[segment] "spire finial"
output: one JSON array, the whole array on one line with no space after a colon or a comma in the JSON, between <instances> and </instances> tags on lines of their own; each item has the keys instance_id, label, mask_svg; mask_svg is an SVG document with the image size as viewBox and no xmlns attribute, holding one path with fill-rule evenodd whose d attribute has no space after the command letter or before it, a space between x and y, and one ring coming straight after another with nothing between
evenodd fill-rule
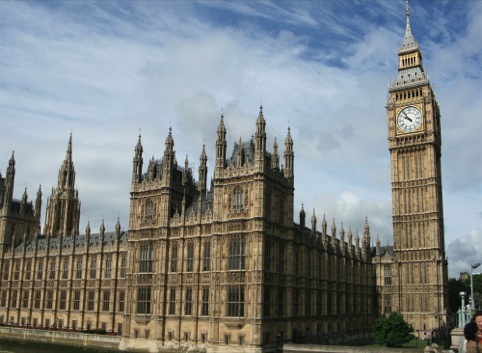
<instances>
[{"instance_id":1,"label":"spire finial","mask_svg":"<svg viewBox=\"0 0 482 353\"><path fill-rule=\"evenodd\" d=\"M409 6L408 0L406 0L406 12L407 20L410 15Z\"/></svg>"}]
</instances>

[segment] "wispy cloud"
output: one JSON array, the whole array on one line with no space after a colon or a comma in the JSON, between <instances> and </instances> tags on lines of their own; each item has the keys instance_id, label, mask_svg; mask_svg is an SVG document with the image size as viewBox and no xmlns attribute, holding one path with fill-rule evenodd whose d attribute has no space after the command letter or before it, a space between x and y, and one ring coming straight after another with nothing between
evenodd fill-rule
<instances>
[{"instance_id":1,"label":"wispy cloud","mask_svg":"<svg viewBox=\"0 0 482 353\"><path fill-rule=\"evenodd\" d=\"M295 142L295 215L303 202L310 218L313 208L320 220L323 214L348 228L361 230L367 215L374 240L379 233L383 244L391 242L391 210L390 173L385 106L388 76L396 74L398 48L405 29L404 2L386 1L242 1L172 2L168 1L126 2L5 2L0 2L0 168L4 169L13 149L17 160L16 193L21 193L25 184L32 198L40 182L45 196L55 183L71 130L74 138L74 159L82 208L82 229L89 220L94 230L103 218L113 227L118 216L124 229L128 226L130 178L133 149L141 132L145 159L161 157L168 128L172 127L178 161L182 164L187 154L192 167L197 167L203 143L208 155L208 167L212 174L216 131L222 111L225 117L229 149L238 139L248 140L254 131L259 105L263 104L267 123L268 147L277 139L281 150L289 126ZM452 277L467 265L466 260L450 244L465 240L473 242L481 227L482 143L481 135L481 42L482 6L480 2L416 1L411 8L412 27L419 42L442 110L443 138L443 172L446 239Z\"/></svg>"}]
</instances>

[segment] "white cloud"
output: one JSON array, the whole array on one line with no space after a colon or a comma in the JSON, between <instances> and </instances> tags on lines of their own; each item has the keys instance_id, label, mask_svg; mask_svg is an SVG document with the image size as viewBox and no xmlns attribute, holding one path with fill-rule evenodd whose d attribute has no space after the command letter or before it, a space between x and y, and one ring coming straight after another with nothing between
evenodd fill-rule
<instances>
[{"instance_id":1,"label":"white cloud","mask_svg":"<svg viewBox=\"0 0 482 353\"><path fill-rule=\"evenodd\" d=\"M477 263L482 263L482 228L478 228L470 231L469 233L460 237L447 245L447 255L450 266L451 278L458 278L461 272L470 272L471 265Z\"/></svg>"},{"instance_id":2,"label":"white cloud","mask_svg":"<svg viewBox=\"0 0 482 353\"><path fill-rule=\"evenodd\" d=\"M0 167L3 171L14 148L17 163L16 196L20 197L26 184L32 200L40 182L44 191L44 201L57 180L57 171L64 157L70 130L74 140L74 160L82 209L82 230L89 219L93 229L97 229L102 219L113 227L119 215L122 227L127 229L132 156L140 128L145 159L162 157L166 135L172 126L178 162L183 163L187 153L192 166L198 166L202 144L206 145L209 169L212 174L216 132L220 116L224 112L229 149L240 137L246 141L254 132L258 106L263 103L270 150L276 135L282 153L287 129L290 125L295 146L295 214L304 202L308 214L314 208L320 221L323 214L348 228L362 230L366 216L370 224L373 241L378 233L384 245L391 240L390 172L385 105L388 76L396 74L398 46L404 34L404 4L384 1L359 4L339 1L290 3L266 2L131 2L57 3L1 2ZM422 18L434 10L431 4L413 4L412 22L442 110L443 152L442 158L446 239L448 245L481 226L482 122L480 118L482 89L480 32L482 20L482 6L477 2L467 2L454 13L442 6L430 32ZM449 256L451 273L459 268L456 254ZM445 26L443 15L448 16L455 26ZM460 16L467 20L467 28L460 28Z\"/></svg>"}]
</instances>

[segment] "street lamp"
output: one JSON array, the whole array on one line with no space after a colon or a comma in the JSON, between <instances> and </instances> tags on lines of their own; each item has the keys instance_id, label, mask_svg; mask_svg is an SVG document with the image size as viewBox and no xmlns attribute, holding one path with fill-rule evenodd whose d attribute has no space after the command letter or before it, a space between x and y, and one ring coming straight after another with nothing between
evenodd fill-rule
<instances>
[{"instance_id":1,"label":"street lamp","mask_svg":"<svg viewBox=\"0 0 482 353\"><path fill-rule=\"evenodd\" d=\"M471 265L470 273L471 287L471 309L474 310L475 310L474 298L473 289L473 279L472 270L477 268L482 264L480 263L475 263Z\"/></svg>"},{"instance_id":2,"label":"street lamp","mask_svg":"<svg viewBox=\"0 0 482 353\"><path fill-rule=\"evenodd\" d=\"M459 311L458 312L458 328L464 328L467 322L466 308L465 305L465 297L466 293L462 291L459 294L461 298L461 307Z\"/></svg>"}]
</instances>

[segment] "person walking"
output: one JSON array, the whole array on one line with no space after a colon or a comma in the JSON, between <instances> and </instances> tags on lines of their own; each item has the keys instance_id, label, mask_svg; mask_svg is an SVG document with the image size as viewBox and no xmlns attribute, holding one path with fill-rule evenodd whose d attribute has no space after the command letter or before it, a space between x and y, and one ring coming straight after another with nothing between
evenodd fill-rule
<instances>
[{"instance_id":1,"label":"person walking","mask_svg":"<svg viewBox=\"0 0 482 353\"><path fill-rule=\"evenodd\" d=\"M477 311L471 321L471 322L467 324L464 328L464 335L467 340L465 350L466 353L482 353L482 311Z\"/></svg>"}]
</instances>

